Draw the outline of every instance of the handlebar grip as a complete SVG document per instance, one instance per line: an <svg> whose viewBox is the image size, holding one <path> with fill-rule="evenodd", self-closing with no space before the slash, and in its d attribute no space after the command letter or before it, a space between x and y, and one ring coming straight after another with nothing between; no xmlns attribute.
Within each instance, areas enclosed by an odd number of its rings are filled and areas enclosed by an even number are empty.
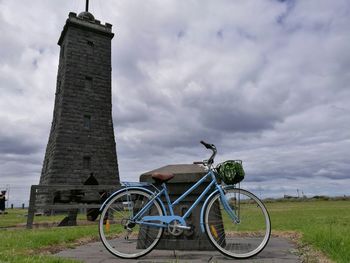
<svg viewBox="0 0 350 263"><path fill-rule="evenodd" d="M204 145L207 149L212 149L212 148L211 144L209 144L203 141L200 141L200 143Z"/></svg>
<svg viewBox="0 0 350 263"><path fill-rule="evenodd" d="M193 164L204 164L204 162L202 161L194 161Z"/></svg>

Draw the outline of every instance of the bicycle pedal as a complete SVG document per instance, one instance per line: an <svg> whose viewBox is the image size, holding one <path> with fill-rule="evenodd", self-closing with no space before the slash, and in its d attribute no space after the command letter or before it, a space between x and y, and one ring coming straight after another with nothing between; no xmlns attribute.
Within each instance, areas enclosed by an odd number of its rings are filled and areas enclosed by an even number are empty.
<svg viewBox="0 0 350 263"><path fill-rule="evenodd" d="M176 228L184 230L191 230L191 226L187 226L177 225Z"/></svg>

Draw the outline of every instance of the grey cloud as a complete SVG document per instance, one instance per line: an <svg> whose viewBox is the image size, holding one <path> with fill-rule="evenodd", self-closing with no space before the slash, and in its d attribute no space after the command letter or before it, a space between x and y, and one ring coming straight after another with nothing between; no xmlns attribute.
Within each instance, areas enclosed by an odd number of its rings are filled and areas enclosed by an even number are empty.
<svg viewBox="0 0 350 263"><path fill-rule="evenodd" d="M203 109L203 113L200 117L201 122L208 128L219 131L233 134L239 132L260 132L267 129L272 129L274 125L279 119L274 116L272 116L256 113L242 112L241 109L229 108L216 107L216 108ZM219 100L217 103L220 104Z"/></svg>
<svg viewBox="0 0 350 263"><path fill-rule="evenodd" d="M41 145L38 145L34 143L30 142L24 138L18 138L0 137L0 154L10 154L27 155L35 153L39 151Z"/></svg>
<svg viewBox="0 0 350 263"><path fill-rule="evenodd" d="M108 1L100 7L92 1L91 9L97 19L113 24L115 35L113 42L113 111L121 178L137 180L140 173L170 163L190 163L207 157L209 153L197 142L202 139L216 144L219 150L217 162L232 158L243 159L248 174L244 185L249 189L269 192L276 195L297 189L301 185L308 186L308 193L348 194L349 177L350 168L347 164L350 147L348 137L350 119L348 103L350 98L348 69L350 64L349 45L350 35L348 31L350 5L345 1L258 1L164 1ZM84 8L83 3L35 0L31 2L36 12L28 14L26 7L18 1L0 1L0 31L2 47L0 51L0 85L1 89L0 110L0 153L2 180L13 183L20 183L36 184L39 179L43 156L52 117L59 48L56 43L69 11L78 12Z"/></svg>

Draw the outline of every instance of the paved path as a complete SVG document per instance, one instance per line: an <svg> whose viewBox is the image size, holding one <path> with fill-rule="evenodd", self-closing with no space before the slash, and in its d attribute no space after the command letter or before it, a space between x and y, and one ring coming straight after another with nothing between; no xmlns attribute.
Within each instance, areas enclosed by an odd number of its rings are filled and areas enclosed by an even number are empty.
<svg viewBox="0 0 350 263"><path fill-rule="evenodd" d="M113 263L117 262L126 263L149 263L158 262L156 263L165 262L173 263L198 262L212 262L214 263L227 262L231 261L237 263L242 262L277 263L292 263L301 262L296 254L296 249L290 241L282 238L272 238L264 250L257 256L251 259L245 260L233 260L222 255L217 251L192 251L154 250L144 257L134 260L125 260L115 257L104 248L101 242L92 243L72 249L66 250L59 253L56 256L68 258L77 259L87 263Z"/></svg>

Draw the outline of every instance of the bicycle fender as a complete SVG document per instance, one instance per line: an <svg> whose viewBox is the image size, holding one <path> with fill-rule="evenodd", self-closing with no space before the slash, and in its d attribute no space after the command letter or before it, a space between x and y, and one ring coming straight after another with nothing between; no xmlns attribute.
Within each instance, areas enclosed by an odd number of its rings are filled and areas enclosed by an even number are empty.
<svg viewBox="0 0 350 263"><path fill-rule="evenodd" d="M121 189L113 193L112 195L107 198L101 206L99 210L100 215L101 214L107 203L113 198L120 193L125 191L128 190L139 190L144 191L152 195L154 194L153 192L149 190L142 187L127 187L122 189ZM158 201L165 216L167 215L165 207L163 203L158 196L156 199Z"/></svg>
<svg viewBox="0 0 350 263"><path fill-rule="evenodd" d="M220 191L217 189L211 193L207 198L204 203L201 209L200 216L200 227L203 234L205 232L204 223L204 215L205 209L208 203L212 196L213 196Z"/></svg>
<svg viewBox="0 0 350 263"><path fill-rule="evenodd" d="M211 193L207 198L204 203L201 210L200 217L200 224L201 230L204 234L205 231L204 224L204 215L205 209L209 201L213 196L219 192L219 189L217 189ZM218 186L223 190L231 188L234 188L234 186L230 185L229 185L222 187L223 186Z"/></svg>

